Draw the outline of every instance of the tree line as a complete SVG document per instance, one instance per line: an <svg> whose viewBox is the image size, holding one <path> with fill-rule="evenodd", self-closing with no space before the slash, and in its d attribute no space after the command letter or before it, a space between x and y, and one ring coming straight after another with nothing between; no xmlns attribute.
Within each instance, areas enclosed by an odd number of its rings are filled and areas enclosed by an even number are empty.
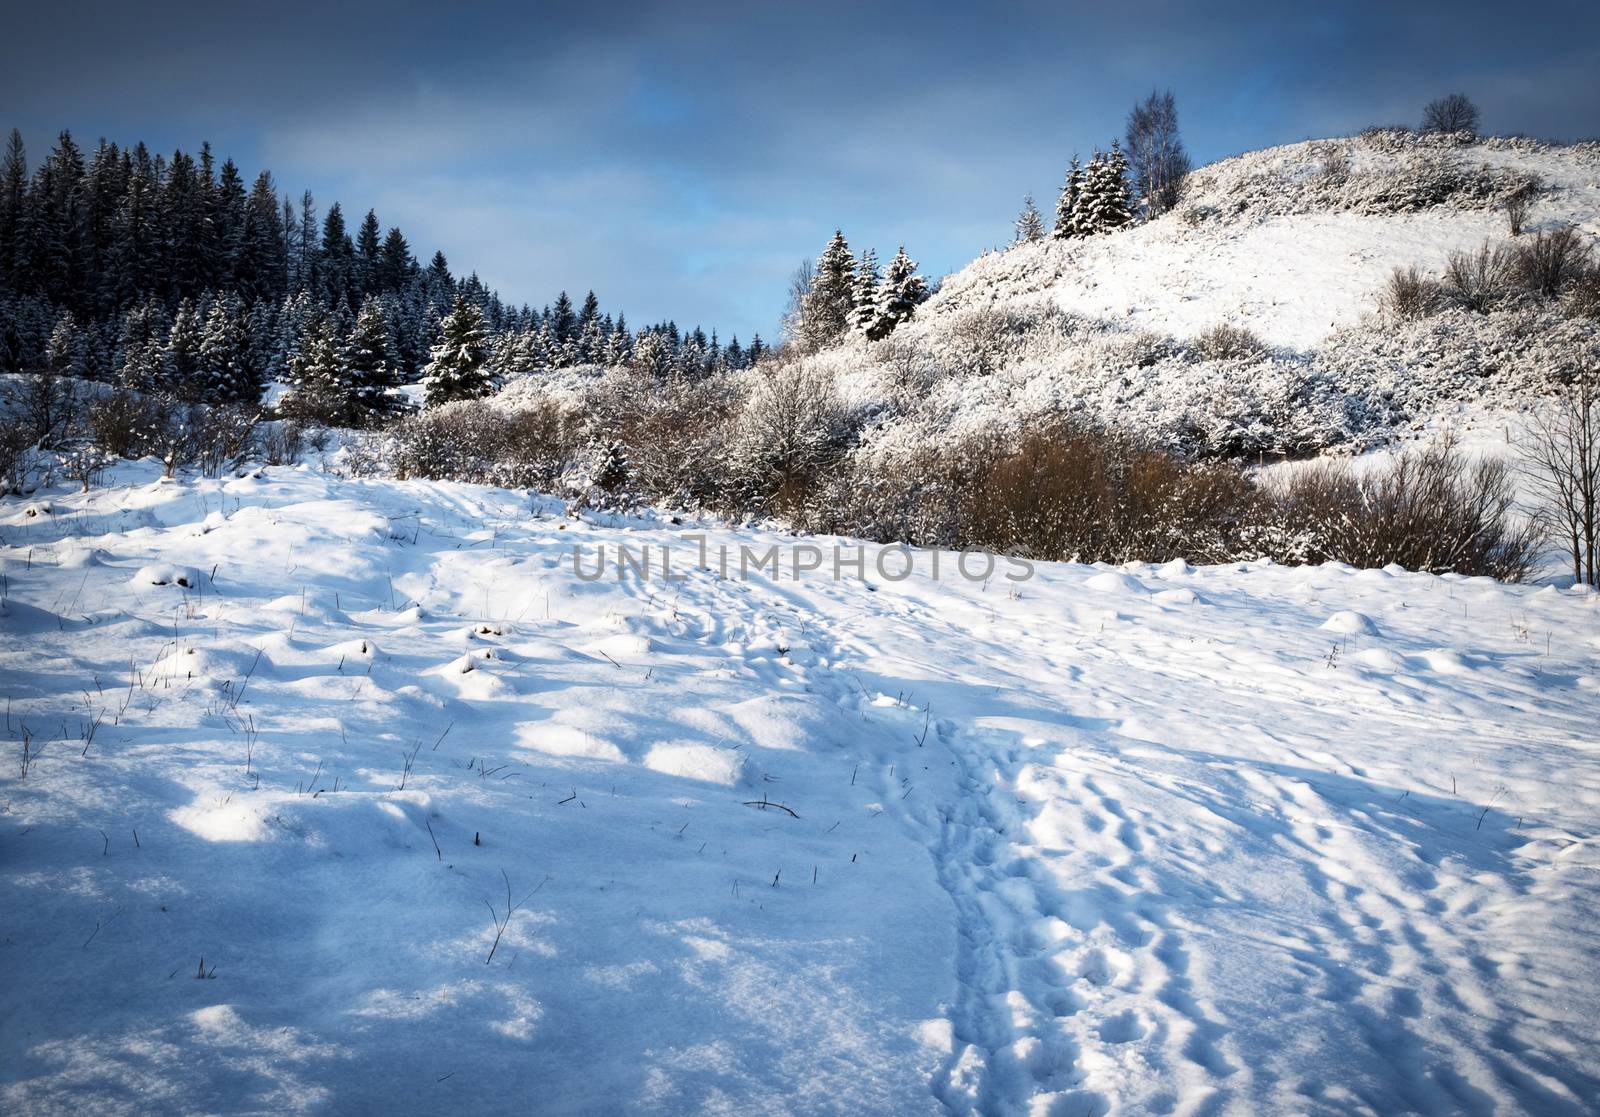
<svg viewBox="0 0 1600 1117"><path fill-rule="evenodd" d="M352 232L337 201L321 214L310 190L291 199L263 169L249 183L233 159L218 160L207 143L196 157L180 149L169 157L103 140L87 155L67 131L32 171L19 130L13 130L0 161L0 372L43 372L103 381L198 402L256 404L271 381L287 382L291 406L321 419L361 423L394 407L393 387L425 376L452 315L473 315L493 372L523 372L581 364L627 362L643 336L657 359L675 373L699 375L750 363L763 349L758 337L748 347L664 322L632 333L621 315L602 314L593 291L578 305L564 292L543 309L510 306L472 274L455 277L442 251L421 264L400 228L383 226L370 209Z"/></svg>

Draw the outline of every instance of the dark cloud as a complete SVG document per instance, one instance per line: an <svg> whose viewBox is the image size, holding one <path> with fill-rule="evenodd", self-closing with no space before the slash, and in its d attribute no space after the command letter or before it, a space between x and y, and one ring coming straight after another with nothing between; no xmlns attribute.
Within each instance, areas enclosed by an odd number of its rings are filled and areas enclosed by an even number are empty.
<svg viewBox="0 0 1600 1117"><path fill-rule="evenodd" d="M936 274L1003 240L1023 190L1049 201L1070 152L1108 143L1132 100L1158 84L1177 91L1189 146L1198 159L1415 116L1426 98L1459 87L1481 102L1487 128L1565 138L1600 133L1600 20L1595 4L1352 4L1301 12L1283 5L1146 3L1134 6L1056 4L631 4L47 5L12 13L0 59L0 100L38 155L58 128L168 149L208 139L247 168L270 165L281 184L403 226L419 252L439 247L515 300L544 303L559 289L594 290L635 321L666 318L771 334L793 262L815 251L835 225L884 254L903 242Z"/></svg>

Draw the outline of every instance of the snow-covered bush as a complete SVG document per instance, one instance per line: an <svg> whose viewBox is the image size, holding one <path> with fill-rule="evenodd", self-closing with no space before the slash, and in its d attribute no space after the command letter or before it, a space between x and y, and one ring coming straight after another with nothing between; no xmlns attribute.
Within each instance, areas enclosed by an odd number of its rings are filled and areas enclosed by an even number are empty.
<svg viewBox="0 0 1600 1117"><path fill-rule="evenodd" d="M504 413L483 401L468 400L442 404L403 419L386 430L363 440L351 454L351 468L359 473L386 473L401 478L463 481L523 488L555 488L573 459L576 449L576 423L553 403Z"/></svg>
<svg viewBox="0 0 1600 1117"><path fill-rule="evenodd" d="M280 419L261 424L259 432L259 443L262 459L267 465L278 466L298 464L305 449L306 429L300 422L290 419Z"/></svg>
<svg viewBox="0 0 1600 1117"><path fill-rule="evenodd" d="M88 435L93 444L118 457L135 458L153 451L157 433L163 422L162 410L152 397L120 388L102 394L90 402L86 409Z"/></svg>
<svg viewBox="0 0 1600 1117"><path fill-rule="evenodd" d="M1249 359L1262 353L1266 347L1259 337L1246 328L1224 323L1220 323L1194 337L1191 346L1200 359L1220 361Z"/></svg>
<svg viewBox="0 0 1600 1117"><path fill-rule="evenodd" d="M1512 274L1512 255L1503 247L1486 242L1475 251L1458 250L1451 253L1444 275L1444 287L1447 293L1463 306L1478 313L1486 313L1505 299L1511 288Z"/></svg>
<svg viewBox="0 0 1600 1117"><path fill-rule="evenodd" d="M1473 142L1470 136L1447 136L1380 130L1352 139L1332 139L1278 147L1231 158L1191 173L1183 219L1197 225L1213 214L1261 216L1335 212L1374 214L1406 213L1441 206L1463 209L1486 209L1502 204L1508 197L1534 189L1538 179L1523 171L1469 160L1464 150Z"/></svg>
<svg viewBox="0 0 1600 1117"><path fill-rule="evenodd" d="M1547 298L1557 297L1590 268L1592 252L1576 230L1568 224L1552 230L1540 230L1531 237L1520 240L1511 250L1508 257L1508 269L1519 283L1532 294Z"/></svg>
<svg viewBox="0 0 1600 1117"><path fill-rule="evenodd" d="M829 379L799 359L779 359L762 366L732 432L731 457L737 483L749 492L772 497L781 489L807 485L840 453L850 433L850 423Z"/></svg>
<svg viewBox="0 0 1600 1117"><path fill-rule="evenodd" d="M29 424L14 417L0 418L0 493L18 493L23 491L29 471L30 461L36 444Z"/></svg>
<svg viewBox="0 0 1600 1117"><path fill-rule="evenodd" d="M4 402L7 413L28 428L31 440L42 449L51 449L68 434L75 422L82 402L78 380L49 371L38 371L19 375L7 382Z"/></svg>
<svg viewBox="0 0 1600 1117"><path fill-rule="evenodd" d="M205 477L218 477L228 470L237 469L256 447L255 437L258 414L251 410L235 406L208 406L194 405L186 409L191 454Z"/></svg>

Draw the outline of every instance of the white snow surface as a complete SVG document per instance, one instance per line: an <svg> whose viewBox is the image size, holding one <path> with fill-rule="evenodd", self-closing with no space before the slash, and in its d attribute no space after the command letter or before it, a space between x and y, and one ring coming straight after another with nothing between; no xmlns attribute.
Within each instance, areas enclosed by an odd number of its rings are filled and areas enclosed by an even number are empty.
<svg viewBox="0 0 1600 1117"><path fill-rule="evenodd" d="M0 683L8 707L0 790L0 1110L9 1113L709 1113L1196 1114L1593 1113L1600 1098L1600 611L1593 596L1472 579L1327 567L1043 564L1023 583L934 580L926 552L906 581L761 574L744 580L690 567L698 546L783 546L793 539L655 519L571 520L554 501L470 485L342 479L307 467L161 484L149 465L120 465L109 488L48 492L49 515L0 502ZM574 577L572 546L673 546L674 581Z"/></svg>

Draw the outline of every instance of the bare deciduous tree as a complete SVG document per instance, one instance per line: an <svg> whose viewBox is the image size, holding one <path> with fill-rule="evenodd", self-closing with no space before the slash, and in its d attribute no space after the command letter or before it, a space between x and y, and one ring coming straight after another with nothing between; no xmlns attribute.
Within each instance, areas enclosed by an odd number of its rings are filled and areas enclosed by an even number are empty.
<svg viewBox="0 0 1600 1117"><path fill-rule="evenodd" d="M1184 180L1191 167L1180 137L1174 95L1169 91L1153 92L1129 113L1126 130L1127 155L1137 190L1152 217L1173 209L1178 201Z"/></svg>
<svg viewBox="0 0 1600 1117"><path fill-rule="evenodd" d="M1479 123L1479 110L1464 93L1452 93L1428 103L1423 110L1422 131L1437 133L1453 133L1462 132L1475 134Z"/></svg>
<svg viewBox="0 0 1600 1117"><path fill-rule="evenodd" d="M1563 544L1571 561L1576 582L1600 588L1600 476L1600 370L1592 370L1578 376L1550 406L1535 414L1531 423L1525 464L1531 491L1539 502L1538 519L1549 534Z"/></svg>
<svg viewBox="0 0 1600 1117"><path fill-rule="evenodd" d="M783 324L783 335L786 340L794 340L804 334L804 313L807 297L811 291L814 263L808 256L801 261L789 278L786 307L781 320Z"/></svg>

